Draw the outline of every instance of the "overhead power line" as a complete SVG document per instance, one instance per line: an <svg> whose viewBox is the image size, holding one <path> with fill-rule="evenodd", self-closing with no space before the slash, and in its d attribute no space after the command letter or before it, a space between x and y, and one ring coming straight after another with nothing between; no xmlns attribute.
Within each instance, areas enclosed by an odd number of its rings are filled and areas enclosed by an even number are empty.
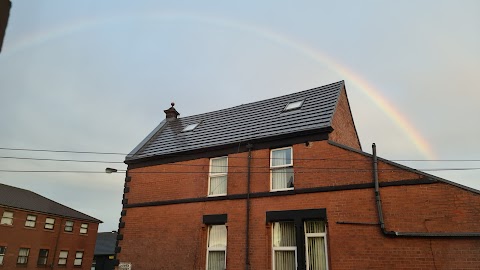
<svg viewBox="0 0 480 270"><path fill-rule="evenodd" d="M104 174L104 171L86 171L64 170L0 170L0 172L21 173L81 173L92 174L99 173ZM294 174L311 173L318 173L327 171L344 172L370 172L374 169L365 169L343 168L309 168L312 170L298 171L298 170L293 172ZM151 171L147 172L135 171L129 171L129 173L134 174L207 174L207 171ZM463 171L480 170L480 168L436 168L432 169L414 169L422 172L431 171ZM386 173L391 172L404 171L404 169L379 169L377 171ZM271 173L269 169L264 171L254 171L250 173L257 174L267 174ZM234 171L232 172L227 172L230 174L244 174L248 171ZM119 170L113 173L125 173L127 170Z"/></svg>

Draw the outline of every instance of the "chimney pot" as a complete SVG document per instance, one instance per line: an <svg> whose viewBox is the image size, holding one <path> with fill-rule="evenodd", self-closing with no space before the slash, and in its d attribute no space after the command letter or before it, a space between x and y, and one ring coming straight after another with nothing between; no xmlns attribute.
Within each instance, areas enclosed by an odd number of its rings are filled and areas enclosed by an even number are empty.
<svg viewBox="0 0 480 270"><path fill-rule="evenodd" d="M180 114L174 107L175 103L173 102L171 102L171 107L168 109L163 111L166 115L166 119L168 120L172 120L177 119L177 118Z"/></svg>

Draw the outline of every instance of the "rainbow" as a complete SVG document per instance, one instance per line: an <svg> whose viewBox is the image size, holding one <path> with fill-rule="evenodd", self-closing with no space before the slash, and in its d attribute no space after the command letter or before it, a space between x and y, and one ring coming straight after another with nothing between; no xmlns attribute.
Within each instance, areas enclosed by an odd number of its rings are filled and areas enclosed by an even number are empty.
<svg viewBox="0 0 480 270"><path fill-rule="evenodd" d="M325 66L342 77L348 79L349 84L351 83L357 88L361 90L373 103L386 113L389 118L393 120L413 143L418 150L428 159L435 159L436 155L427 141L407 118L401 114L399 110L378 91L373 85L341 63L316 49L306 44L297 41L266 28L241 22L214 17L202 16L197 14L172 12L158 12L154 11L152 12L133 14L120 14L106 18L89 18L43 32L28 36L18 41L12 45L8 44L4 44L3 57L7 57L28 47L43 43L54 38L92 27L104 24L108 24L131 20L191 21L195 23L202 23L239 30L256 35L292 49Z"/></svg>

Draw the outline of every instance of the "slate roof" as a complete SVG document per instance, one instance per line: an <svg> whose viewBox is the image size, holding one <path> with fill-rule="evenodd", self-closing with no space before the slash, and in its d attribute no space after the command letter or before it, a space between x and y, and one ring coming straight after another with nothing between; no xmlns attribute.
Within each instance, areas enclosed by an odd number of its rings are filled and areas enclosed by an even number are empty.
<svg viewBox="0 0 480 270"><path fill-rule="evenodd" d="M99 223L102 223L102 221L87 215L68 207L49 199L31 191L7 185L3 184L0 184L0 205L9 207L16 208L49 214L67 217Z"/></svg>
<svg viewBox="0 0 480 270"><path fill-rule="evenodd" d="M97 237L95 246L94 255L111 255L115 254L115 250L117 234L116 232L103 232L97 234Z"/></svg>
<svg viewBox="0 0 480 270"><path fill-rule="evenodd" d="M331 127L333 115L341 92L344 86L344 80L327 85L291 94L211 112L186 117L182 117L172 120L163 120L126 158L126 163L148 157L172 154L249 141L295 133L305 131L320 130ZM297 110L282 112L288 103L304 100L302 107ZM193 131L181 132L185 127L195 123L200 123Z"/></svg>

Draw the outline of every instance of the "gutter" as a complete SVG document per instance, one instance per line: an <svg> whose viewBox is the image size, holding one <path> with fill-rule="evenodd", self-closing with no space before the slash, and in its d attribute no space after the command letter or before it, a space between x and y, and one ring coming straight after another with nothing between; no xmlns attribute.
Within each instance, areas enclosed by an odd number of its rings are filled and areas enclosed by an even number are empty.
<svg viewBox="0 0 480 270"><path fill-rule="evenodd" d="M475 237L480 237L480 232L425 232L409 232L387 231L385 228L385 224L383 216L382 204L380 194L379 188L378 173L378 164L376 152L376 147L375 143L372 144L373 162L373 174L375 190L375 198L378 214L378 219L381 231L385 236L394 237L436 237L441 238L445 237L450 238Z"/></svg>

